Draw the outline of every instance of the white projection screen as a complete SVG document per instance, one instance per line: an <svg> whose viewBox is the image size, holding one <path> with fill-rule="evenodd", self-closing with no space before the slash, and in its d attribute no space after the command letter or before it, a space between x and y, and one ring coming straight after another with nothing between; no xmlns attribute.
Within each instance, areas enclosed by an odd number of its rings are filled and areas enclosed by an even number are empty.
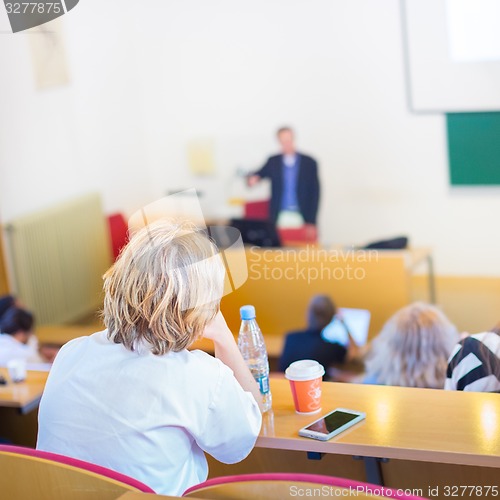
<svg viewBox="0 0 500 500"><path fill-rule="evenodd" d="M464 112L500 110L500 0L402 0L404 29L410 96L412 109L417 112Z"/></svg>

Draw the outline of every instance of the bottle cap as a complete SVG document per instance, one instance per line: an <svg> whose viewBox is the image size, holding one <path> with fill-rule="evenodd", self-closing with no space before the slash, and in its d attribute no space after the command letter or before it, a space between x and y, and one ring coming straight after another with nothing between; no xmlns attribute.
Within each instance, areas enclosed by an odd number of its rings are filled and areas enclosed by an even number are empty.
<svg viewBox="0 0 500 500"><path fill-rule="evenodd" d="M240 308L240 315L242 320L248 320L255 319L256 315L255 311L255 307L251 305L245 305Z"/></svg>

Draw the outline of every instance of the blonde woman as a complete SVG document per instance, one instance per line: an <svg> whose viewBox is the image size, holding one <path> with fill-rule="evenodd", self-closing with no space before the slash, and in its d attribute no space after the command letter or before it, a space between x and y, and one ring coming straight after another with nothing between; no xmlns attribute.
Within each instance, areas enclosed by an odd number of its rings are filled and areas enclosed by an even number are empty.
<svg viewBox="0 0 500 500"><path fill-rule="evenodd" d="M443 388L446 376L447 361L459 337L456 328L438 308L424 303L415 303L400 310L389 319L378 336L374 340L365 363L366 371L365 382L374 384L429 388Z"/></svg>
<svg viewBox="0 0 500 500"><path fill-rule="evenodd" d="M241 356L219 308L224 282L224 267L215 247L203 234L186 225L157 222L140 230L131 240L111 269L104 276L104 323L108 329L87 337L75 339L64 346L56 358L40 404L37 448L89 461L115 470L144 482L159 494L180 495L189 487L206 479L208 471L205 451L224 463L235 463L246 457L253 447L261 425L261 415L258 404L259 389ZM187 351L190 344L202 336L213 339L215 347L215 358L201 351Z"/></svg>

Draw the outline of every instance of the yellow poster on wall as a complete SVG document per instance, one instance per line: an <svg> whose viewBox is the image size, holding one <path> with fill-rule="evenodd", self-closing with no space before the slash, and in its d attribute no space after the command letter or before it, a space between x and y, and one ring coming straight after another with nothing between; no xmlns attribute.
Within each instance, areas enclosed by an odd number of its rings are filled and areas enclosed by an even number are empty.
<svg viewBox="0 0 500 500"><path fill-rule="evenodd" d="M44 89L68 84L70 80L62 27L62 23L58 18L48 24L41 25L31 29L29 38L36 89Z"/></svg>
<svg viewBox="0 0 500 500"><path fill-rule="evenodd" d="M197 138L199 139L194 139L188 142L187 147L187 151L188 163L190 171L193 175L201 176L212 175L215 173L215 166L214 143L213 139L205 138Z"/></svg>

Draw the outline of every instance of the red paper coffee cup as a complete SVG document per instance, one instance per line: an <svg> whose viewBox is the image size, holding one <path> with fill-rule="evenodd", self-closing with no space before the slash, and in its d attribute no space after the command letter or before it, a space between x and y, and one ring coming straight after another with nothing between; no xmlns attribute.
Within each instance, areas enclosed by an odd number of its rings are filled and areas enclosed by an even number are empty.
<svg viewBox="0 0 500 500"><path fill-rule="evenodd" d="M286 369L285 376L289 381L294 402L296 412L300 414L307 414L316 413L321 410L321 396L322 378L325 372L324 367L319 363L313 360L301 360L293 363Z"/></svg>

